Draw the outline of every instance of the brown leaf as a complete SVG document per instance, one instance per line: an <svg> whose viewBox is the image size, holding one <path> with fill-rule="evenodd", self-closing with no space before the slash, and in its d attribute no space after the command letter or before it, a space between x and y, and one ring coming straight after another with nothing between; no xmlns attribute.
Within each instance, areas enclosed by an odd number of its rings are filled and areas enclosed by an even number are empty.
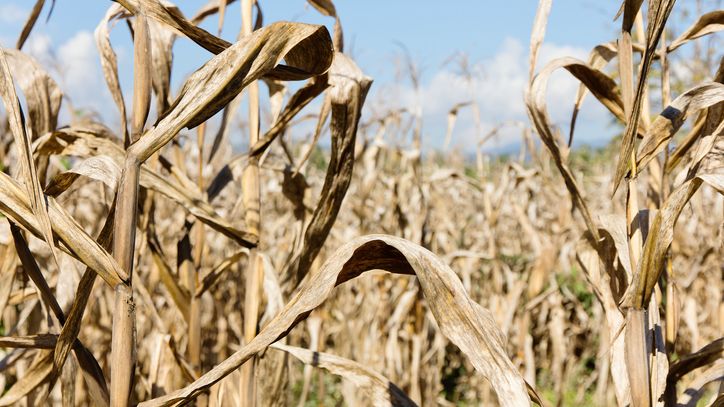
<svg viewBox="0 0 724 407"><path fill-rule="evenodd" d="M698 111L709 107L724 100L724 85L714 82L696 86L675 99L671 103L653 122L641 143L637 156L637 174L660 152L667 146L669 142L684 123L687 118Z"/></svg>
<svg viewBox="0 0 724 407"><path fill-rule="evenodd" d="M697 351L682 357L670 366L667 382L667 386L675 385L678 380L685 375L694 370L718 360L724 356L724 337L720 337Z"/></svg>
<svg viewBox="0 0 724 407"><path fill-rule="evenodd" d="M60 248L78 259L96 272L112 287L121 282L120 276L120 268L114 259L90 237L66 211L52 198L46 197L48 204L49 215L53 231L63 244ZM37 236L43 236L39 228L37 219L30 209L30 203L28 198L17 182L4 173L0 173L0 211L15 223Z"/></svg>
<svg viewBox="0 0 724 407"><path fill-rule="evenodd" d="M617 54L617 45L613 42L609 42L609 43L597 45L590 53L588 61L588 65L593 69L602 70ZM574 131L578 113L587 93L587 88L582 82L579 86L576 96L572 113L570 126L568 146L572 146Z"/></svg>
<svg viewBox="0 0 724 407"><path fill-rule="evenodd" d="M27 243L20 230L15 224L11 223L10 228L13 239L19 259L27 276L32 280L40 294L41 299L48 309L53 312L55 319L55 323L64 324L64 317L63 312L53 294L38 266L33 255L28 247Z"/></svg>
<svg viewBox="0 0 724 407"><path fill-rule="evenodd" d="M116 160L106 155L95 155L81 161L68 170L58 174L52 178L45 190L47 195L56 197L69 188L79 177L84 176L94 180L100 181L114 191L117 185L121 170Z"/></svg>
<svg viewBox="0 0 724 407"><path fill-rule="evenodd" d="M99 405L107 405L109 397L103 374L95 358L87 350L83 344L74 337L67 342L67 347L63 353L59 354L57 358L53 358L53 368L51 372L50 387L52 387L61 371L71 345L81 366L92 399ZM17 252L26 273L33 282L40 293L41 298L46 307L52 311L55 323L59 325L66 325L65 315L62 310L40 270L20 230L11 223L11 229Z"/></svg>
<svg viewBox="0 0 724 407"><path fill-rule="evenodd" d="M603 73L574 58L564 57L552 61L535 77L526 93L526 104L529 115L541 139L552 155L556 165L563 177L567 188L572 197L575 206L581 211L588 229L597 242L598 238L598 232L579 186L565 160L564 155L558 143L547 111L546 96L546 90L550 76L555 70L562 68L566 69L587 87L600 102L618 117L623 115L622 102L614 81Z"/></svg>
<svg viewBox="0 0 724 407"><path fill-rule="evenodd" d="M220 13L222 8L224 8L230 4L234 3L237 0L209 0L206 4L199 9L190 20L193 24L198 25L202 23L205 18L215 14Z"/></svg>
<svg viewBox="0 0 724 407"><path fill-rule="evenodd" d="M141 407L172 405L192 400L209 387L237 369L247 360L287 334L291 329L329 296L335 286L355 278L368 270L379 269L399 274L416 274L425 297L442 333L461 349L470 360L477 371L489 380L498 394L499 403L504 406L528 405L530 401L525 382L506 354L504 345L505 341L491 314L468 297L459 279L451 269L432 253L423 248L401 238L383 235L371 235L353 240L335 252L318 272L309 276L286 306L252 341L187 387L164 396L140 403Z"/></svg>
<svg viewBox="0 0 724 407"><path fill-rule="evenodd" d="M58 371L62 368L68 354L72 348L78 359L84 373L97 371L96 376L102 379L95 382L87 381L89 388L89 393L98 405L109 405L109 395L104 376L93 356L77 339L81 329L81 324L97 275L94 271L87 267L78 284L75 297L61 329L54 351L54 365ZM115 206L112 206L97 240L99 245L107 250L111 243Z"/></svg>
<svg viewBox="0 0 724 407"><path fill-rule="evenodd" d="M53 349L56 343L57 335L51 334L37 334L28 336L10 337L4 336L0 338L0 347L17 348L49 349Z"/></svg>
<svg viewBox="0 0 724 407"><path fill-rule="evenodd" d="M118 110L120 114L121 129L120 133L125 145L128 139L127 120L126 108L124 98L121 90L118 72L117 56L110 43L110 36L109 25L115 24L115 20L129 17L128 13L117 3L113 3L109 8L101 21L95 30L95 37L96 43L100 56L101 65L106 83Z"/></svg>
<svg viewBox="0 0 724 407"><path fill-rule="evenodd" d="M226 258L216 265L203 276L200 283L196 288L194 296L199 297L216 283L216 282L221 275L234 265L238 263L243 257L249 257L249 249L242 249Z"/></svg>
<svg viewBox="0 0 724 407"><path fill-rule="evenodd" d="M98 131L93 129L73 128L66 128L42 139L38 148L45 154L55 154L88 157L71 169L55 176L48 185L46 193L56 196L65 191L82 176L97 180L115 189L121 173L120 167L123 154L121 147L110 141L97 136ZM258 241L258 236L235 226L218 215L215 210L206 200L196 184L161 155L161 163L181 184L174 183L170 179L150 170L145 164L141 166L140 185L160 193L184 208L199 220L245 247L254 247Z"/></svg>
<svg viewBox="0 0 724 407"><path fill-rule="evenodd" d="M19 51L6 49L6 55L9 66L19 87L25 96L28 112L29 125L34 139L56 129L63 94L57 84L35 59Z"/></svg>
<svg viewBox="0 0 724 407"><path fill-rule="evenodd" d="M151 98L153 58L152 60L150 29L146 17L141 14L135 16L133 28L134 52L133 98L132 103L131 128L131 141L135 142L141 135L148 116Z"/></svg>
<svg viewBox="0 0 724 407"><path fill-rule="evenodd" d="M304 277L318 254L334 223L351 180L354 163L354 153L357 128L363 104L372 82L371 78L365 76L351 59L340 53L336 53L329 75L331 88L329 92L332 116L330 127L332 135L331 155L320 198L304 236L304 245L284 274L284 278L291 279L290 287L294 287Z"/></svg>
<svg viewBox="0 0 724 407"><path fill-rule="evenodd" d="M314 76L325 72L331 63L332 57L330 40L326 28L298 23L289 23L279 22L263 28L252 33L207 62L204 66L189 77L169 113L165 116L136 143L129 147L129 154L142 162L174 138L183 127L192 128L205 121L231 101L248 84L272 72L282 58L293 67L308 76Z"/></svg>
<svg viewBox="0 0 724 407"><path fill-rule="evenodd" d="M34 5L29 16L24 25L15 47L19 50L22 48L30 34L40 14L45 3L45 0L37 0ZM52 0L51 7L48 17L49 18L53 8L55 4L55 0Z"/></svg>
<svg viewBox="0 0 724 407"><path fill-rule="evenodd" d="M53 351L48 349L41 349L35 359L28 369L23 377L15 383L10 389L5 392L0 400L0 406L8 406L15 405L20 399L39 386L43 384L51 372L53 366L52 359Z"/></svg>
<svg viewBox="0 0 724 407"><path fill-rule="evenodd" d="M447 119L447 126L444 140L443 145L443 149L447 150L451 141L452 135L453 130L456 122L458 113L461 108L471 105L473 102L468 101L455 104L448 112Z"/></svg>
<svg viewBox="0 0 724 407"><path fill-rule="evenodd" d="M654 58L659 41L667 20L676 0L650 0L648 14L648 24L646 36L646 49L644 53L639 71L638 83L631 108L631 112L627 116L626 128L624 132L618 157L618 162L613 180L613 194L617 190L618 186L625 175L629 172L634 150L635 137L638 131L638 127L646 85L651 64ZM629 20L626 19L626 13L624 13L623 31L630 33L631 26L636 14L634 11ZM640 8L641 0L626 1L626 5L636 2Z"/></svg>
<svg viewBox="0 0 724 407"><path fill-rule="evenodd" d="M2 255L2 259L0 262L0 315L3 315L5 309L8 303L12 289L13 283L15 280L17 257L12 246L8 245L3 248L0 248L0 252Z"/></svg>
<svg viewBox="0 0 724 407"><path fill-rule="evenodd" d="M176 32L187 37L202 47L215 54L219 54L231 45L226 41L211 34L188 21L177 7L169 2L164 1L164 4L157 0L119 0L118 3L127 9L131 14L136 15L140 14L164 24L171 28Z"/></svg>
<svg viewBox="0 0 724 407"><path fill-rule="evenodd" d="M552 5L552 0L540 0L539 2L534 21L531 34L529 57L529 83L533 81L538 53L544 39L547 24Z"/></svg>
<svg viewBox="0 0 724 407"><path fill-rule="evenodd" d="M151 75L153 90L156 95L156 112L160 116L166 113L171 103L171 79L170 81L173 56L172 52L174 43L176 36L167 26L154 20L147 20L152 51L151 54L151 63L153 75Z"/></svg>
<svg viewBox="0 0 724 407"><path fill-rule="evenodd" d="M252 147L249 152L250 156L260 156L269 147L276 137L283 133L287 128L292 119L306 106L329 86L327 82L327 76L323 75L314 78L306 85L300 89L291 97L281 113L269 129Z"/></svg>
<svg viewBox="0 0 724 407"><path fill-rule="evenodd" d="M622 30L630 32L633 26L636 16L638 13L643 2L643 0L624 0L621 10L619 10L619 14L623 13Z"/></svg>
<svg viewBox="0 0 724 407"><path fill-rule="evenodd" d="M630 307L641 308L645 307L649 301L655 286L663 269L663 265L670 245L673 239L673 228L684 207L704 181L719 191L724 193L724 172L700 174L690 178L673 190L656 215L649 229L649 233L644 245L642 256L638 268L622 302L622 307L626 308ZM720 163L719 171L723 168Z"/></svg>
<svg viewBox="0 0 724 407"><path fill-rule="evenodd" d="M702 15L685 31L670 44L667 49L667 52L671 52L684 44L688 42L706 35L720 31L724 28L724 10L717 10Z"/></svg>
<svg viewBox="0 0 724 407"><path fill-rule="evenodd" d="M37 223L40 234L50 247L56 268L59 267L53 237L53 231L48 213L49 209L44 196L38 175L31 145L32 135L28 134L23 115L8 64L5 50L0 47L0 94L4 103L15 145L18 151L18 155L21 166L22 179L29 198L30 207Z"/></svg>
<svg viewBox="0 0 724 407"><path fill-rule="evenodd" d="M332 0L306 0L323 15L332 17L335 19L333 41L335 51L342 53L344 51L343 47L344 43L343 38L343 33L340 19Z"/></svg>

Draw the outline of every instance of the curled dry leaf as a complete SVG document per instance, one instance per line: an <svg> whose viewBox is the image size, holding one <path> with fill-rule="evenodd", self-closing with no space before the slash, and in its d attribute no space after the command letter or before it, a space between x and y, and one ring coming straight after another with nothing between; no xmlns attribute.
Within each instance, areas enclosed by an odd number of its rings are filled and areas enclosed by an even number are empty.
<svg viewBox="0 0 724 407"><path fill-rule="evenodd" d="M120 134L125 142L128 138L126 106L121 89L118 74L118 66L116 53L111 46L109 26L122 18L126 18L130 15L118 4L114 2L109 8L101 21L95 30L95 38L100 57L101 65L106 83L118 110L120 114L121 129Z"/></svg>
<svg viewBox="0 0 724 407"><path fill-rule="evenodd" d="M667 379L667 392L676 392L676 384L680 378L694 370L714 362L720 359L724 356L724 337L721 337L703 347L703 348L695 352L685 356L673 363L670 368Z"/></svg>
<svg viewBox="0 0 724 407"><path fill-rule="evenodd" d="M344 51L343 30L342 32L341 22L332 0L308 0L308 3L324 15L332 17L335 19L333 38L335 51L342 53Z"/></svg>
<svg viewBox="0 0 724 407"><path fill-rule="evenodd" d="M96 279L97 274L87 267L82 276L78 284L75 297L61 329L54 351L54 365L58 371L62 369L68 354L72 348L77 356L80 352L85 352L92 356L85 348L77 346L76 343L80 344L77 338L80 332L82 319ZM109 248L111 241L111 236L113 225L113 216L115 207L111 207L109 214L97 239L98 243L105 249ZM109 403L109 397L105 382L105 378L96 388L90 387L91 394L97 402L102 405ZM78 357L79 361L83 365L83 358ZM102 371L99 376L103 377ZM84 371L89 369L84 368Z"/></svg>
<svg viewBox="0 0 724 407"><path fill-rule="evenodd" d="M3 394L0 400L0 406L12 406L19 402L23 397L43 383L51 372L53 367L53 351L50 349L41 349L37 353L33 362L26 371L25 375Z"/></svg>
<svg viewBox="0 0 724 407"><path fill-rule="evenodd" d="M46 189L47 194L57 196L65 191L82 176L101 181L112 189L115 189L120 178L123 153L121 147L108 140L98 136L98 131L94 129L68 128L44 137L39 143L38 150L45 154L55 154L85 157L85 159L69 170L55 176ZM252 247L257 244L258 236L235 226L217 214L216 210L209 204L195 183L190 180L184 173L176 170L175 166L161 157L161 161L179 182L178 184L150 169L145 164L141 166L140 185L159 193L181 206L202 222L245 247Z"/></svg>
<svg viewBox="0 0 724 407"><path fill-rule="evenodd" d="M116 161L106 155L91 156L75 165L69 170L58 174L52 178L45 190L46 195L57 196L68 189L78 177L84 176L102 182L113 191L115 190L121 170Z"/></svg>
<svg viewBox="0 0 724 407"><path fill-rule="evenodd" d="M664 149L689 116L724 100L724 84L714 82L700 85L695 87L676 98L653 122L641 143L637 157L637 173L641 171L656 155Z"/></svg>
<svg viewBox="0 0 724 407"><path fill-rule="evenodd" d="M45 0L37 0L34 5L29 16L24 25L15 47L19 50L22 48L30 34L40 14L45 3ZM51 8L49 12L48 17L49 18L53 8L55 4L55 0L51 0Z"/></svg>
<svg viewBox="0 0 724 407"><path fill-rule="evenodd" d="M11 231L17 252L26 273L33 282L40 293L41 298L47 309L52 310L52 319L57 326L66 324L65 316L32 254L19 228L11 224ZM74 338L68 345L71 345L77 358L87 385L89 393L97 405L107 405L109 397L104 375L97 361L80 341ZM50 389L60 373L67 354L67 349L59 362L57 357L52 360L52 369L47 373L51 376ZM38 368L39 376L47 371L43 368ZM40 380L33 376L29 381ZM30 391L31 387L21 387ZM37 383L42 383L45 379ZM54 351L51 356L55 355Z"/></svg>
<svg viewBox="0 0 724 407"><path fill-rule="evenodd" d="M331 150L332 152L320 198L304 236L304 245L290 265L285 274L286 278L291 279L292 288L303 279L320 250L334 223L351 180L353 171L357 129L363 104L372 82L371 78L365 76L353 61L343 54L336 53L329 75L330 86L329 97L332 115L330 126L332 142Z"/></svg>
<svg viewBox="0 0 724 407"><path fill-rule="evenodd" d="M443 145L443 149L447 149L451 141L453 131L457 118L460 109L467 106L471 105L473 102L468 101L455 104L448 112L447 117L447 124L445 136Z"/></svg>
<svg viewBox="0 0 724 407"><path fill-rule="evenodd" d="M622 307L642 308L647 305L653 292L655 286L662 272L667 250L673 239L673 229L676 222L683 209L704 181L718 191L724 192L724 167L720 161L719 166L720 172L714 173L700 174L690 178L673 190L656 215L650 226L648 236L644 244L643 253L633 280L629 286L622 301Z"/></svg>
<svg viewBox="0 0 724 407"><path fill-rule="evenodd" d="M223 260L217 265L207 272L204 276L200 278L201 282L196 288L194 296L199 297L206 291L213 286L222 274L237 263L243 258L249 256L249 249L242 249Z"/></svg>
<svg viewBox="0 0 724 407"><path fill-rule="evenodd" d="M8 64L13 74L14 79L24 95L28 109L29 125L34 139L56 128L63 94L57 84L35 59L22 52L6 48L5 52Z"/></svg>
<svg viewBox="0 0 724 407"><path fill-rule="evenodd" d="M469 358L475 369L490 381L498 395L499 403L504 406L518 406L530 404L526 383L506 354L503 335L489 312L471 300L465 292L462 283L452 270L431 252L404 239L385 235L369 235L349 242L334 253L318 272L309 275L286 306L253 340L220 364L183 389L158 398L140 403L142 407L167 406L190 401L212 385L234 371L247 360L284 336L330 295L334 287L355 278L368 270L379 269L398 274L413 274L417 276L424 295L442 333L456 345Z"/></svg>
<svg viewBox="0 0 724 407"><path fill-rule="evenodd" d="M112 287L121 282L120 275L120 268L114 259L94 240L80 226L52 197L46 197L48 204L48 209L52 230L62 243L59 247L81 261L92 269ZM29 199L15 180L0 172L0 212L17 224L37 236L42 237L36 216L31 212Z"/></svg>
<svg viewBox="0 0 724 407"><path fill-rule="evenodd" d="M720 31L724 28L724 10L712 11L701 16L685 31L670 44L667 49L667 52L671 52L688 42L706 35Z"/></svg>
<svg viewBox="0 0 724 407"><path fill-rule="evenodd" d="M615 252L607 254L612 259L617 256L619 262L625 271L627 275L621 276L625 282L631 281L633 274L629 253L628 240L625 217L621 215L612 215L600 215L598 218L598 227L610 236L614 244Z"/></svg>
<svg viewBox="0 0 724 407"><path fill-rule="evenodd" d="M306 24L279 22L255 31L207 62L204 66L189 77L169 112L137 142L130 146L128 150L129 155L142 163L175 137L183 127L192 128L205 121L231 101L244 87L272 71L282 59L308 77L324 73L332 63L331 41L325 27Z"/></svg>
<svg viewBox="0 0 724 407"><path fill-rule="evenodd" d="M164 25L154 20L147 20L152 51L151 54L151 67L153 74L151 77L153 90L156 96L156 110L159 115L165 114L171 103L171 97L170 82L173 56L172 51L174 41L176 37L173 32Z"/></svg>
<svg viewBox="0 0 724 407"><path fill-rule="evenodd" d="M174 5L167 1L151 0L120 0L119 3L132 14L136 15L141 14L147 17L155 20L173 29L176 33L187 37L210 52L217 54L230 46L230 43L207 32L186 19L178 8Z"/></svg>
<svg viewBox="0 0 724 407"><path fill-rule="evenodd" d="M677 401L677 406L693 407L700 405L699 400L704 396L707 384L714 382L721 382L722 377L724 377L724 360L720 359L710 367L702 372L696 379L689 383L686 389L681 394ZM720 393L712 405L712 406L719 407L721 406L724 400Z"/></svg>
<svg viewBox="0 0 724 407"><path fill-rule="evenodd" d="M259 156L263 154L276 137L283 133L287 128L292 119L306 106L329 86L326 75L321 75L310 80L310 82L295 93L291 98L271 127L251 148L249 154L252 156Z"/></svg>
<svg viewBox="0 0 724 407"><path fill-rule="evenodd" d="M545 100L547 87L550 76L554 71L560 68L566 69L587 87L602 104L618 117L623 115L622 102L614 81L603 73L574 58L564 57L552 61L535 77L526 93L526 106L530 117L539 135L553 157L556 165L563 177L575 206L581 211L589 231L598 241L598 233L580 188L563 156L561 149L556 140L547 110L547 105Z"/></svg>
<svg viewBox="0 0 724 407"><path fill-rule="evenodd" d="M235 2L237 0L209 0L206 4L199 9L190 20L194 25L199 25L208 17L221 12L221 9Z"/></svg>
<svg viewBox="0 0 724 407"><path fill-rule="evenodd" d="M594 46L589 55L588 63L591 68L601 70L612 60L618 56L619 48L617 43L613 41ZM569 147L572 143L573 135L578 114L582 103L587 93L587 89L584 84L580 84L577 93L572 114L569 139ZM632 50L642 54L646 49L639 43L632 43ZM641 137L644 133L639 122L638 136ZM625 118L616 116L619 120L625 123Z"/></svg>
<svg viewBox="0 0 724 407"><path fill-rule="evenodd" d="M627 406L630 402L630 386L628 378L625 356L625 337L621 333L625 323L624 316L618 306L615 294L612 289L611 278L613 274L609 263L601 259L606 258L613 258L613 242L608 241L603 244L599 243L593 246L589 235L578 242L576 250L576 258L583 271L592 290L603 309L607 324L608 336L612 342L609 346L608 357L610 361L610 367L617 401L619 406Z"/></svg>
<svg viewBox="0 0 724 407"><path fill-rule="evenodd" d="M588 65L593 69L602 70L618 53L617 45L613 42L597 45L590 53L588 61ZM568 146L571 147L573 142L573 136L578 115L581 106L587 93L587 88L582 82L578 88L571 117Z"/></svg>
<svg viewBox="0 0 724 407"><path fill-rule="evenodd" d="M158 0L120 0L119 3L133 14L140 13L165 25L172 29L177 33L187 37L211 53L219 54L233 45L227 41L217 37L198 27L186 19L176 6L167 1L162 3ZM295 51L284 57L288 65L277 65L261 75L272 79L289 80L303 80L322 73L327 69L328 63L325 54L332 51L331 38L328 42L330 46L328 50L316 51L326 46L325 38L321 37L316 39L309 39ZM277 32L275 36L284 41L285 34ZM253 36L260 30L259 19ZM293 23L274 23L264 29L279 24L295 24ZM279 62L280 58L275 61L275 65ZM329 37L325 28L324 33ZM253 78L250 82L257 79Z"/></svg>
<svg viewBox="0 0 724 407"><path fill-rule="evenodd" d="M35 218L40 234L50 247L56 268L58 268L58 263L53 236L53 231L48 213L49 209L45 200L33 155L32 144L32 134L28 134L25 122L8 63L5 50L0 47L0 95L6 110L11 131L18 153L21 169L21 175L29 201L31 210ZM35 99L29 102L42 103Z"/></svg>
<svg viewBox="0 0 724 407"><path fill-rule="evenodd" d="M614 194L624 176L629 172L632 161L631 157L634 150L634 140L638 132L639 124L650 68L655 55L657 47L666 23L676 0L653 0L648 3L648 23L646 35L646 47L639 70L638 81L631 107L631 111L627 113L625 130L622 139L616 169L613 180L613 192ZM630 0L626 2L624 14L623 31L627 32L630 40L630 31L633 21L642 2L641 0ZM629 3L636 3L635 10L627 21L627 13ZM631 68L629 63L626 68Z"/></svg>
<svg viewBox="0 0 724 407"><path fill-rule="evenodd" d="M529 57L529 82L532 82L534 76L535 68L537 64L537 56L544 39L547 24L552 5L552 0L540 0L538 6L535 17L531 34Z"/></svg>

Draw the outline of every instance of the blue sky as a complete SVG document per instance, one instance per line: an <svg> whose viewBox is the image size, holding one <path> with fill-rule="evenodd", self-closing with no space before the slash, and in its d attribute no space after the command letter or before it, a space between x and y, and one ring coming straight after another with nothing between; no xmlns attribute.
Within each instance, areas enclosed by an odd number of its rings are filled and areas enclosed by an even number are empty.
<svg viewBox="0 0 724 407"><path fill-rule="evenodd" d="M427 147L440 148L444 136L447 112L455 103L473 99L478 100L484 129L489 129L504 121L526 121L522 97L527 75L528 42L537 4L535 0L513 0L508 2L407 0L381 1L336 0L335 4L344 29L346 51L352 55L364 72L375 79L365 113L367 117L386 107L421 105L425 121L424 142ZM112 2L83 0L68 1L58 0L51 19L46 22L47 7L24 50L31 52L50 68L75 106L97 110L108 123L118 122L117 114L103 80L92 32ZM620 2L591 0L555 0L553 5L545 41L539 59L540 64L556 57L569 55L585 59L592 46L614 39L620 23L612 21ZM283 20L333 25L332 19L321 15L303 0L261 0L265 23ZM592 100L588 100L579 118L580 143L603 144L617 131L606 112ZM17 0L1 0L0 5L0 44L12 47L33 2ZM552 118L565 130L577 84L561 73L550 86L549 99ZM186 76L211 56L189 40L181 38L175 44L173 83L177 88ZM120 23L112 33L112 42L118 54L121 80L129 102L132 76L132 45L126 28ZM453 138L453 145L464 150L481 138L474 127L470 111L461 111ZM407 79L396 74L405 48L422 73L422 90L416 94ZM239 5L229 6L222 36L233 42L239 27ZM453 55L466 55L474 75L473 82L463 81ZM510 130L491 143L491 149L518 144L519 135ZM176 3L189 18L206 1L190 0ZM210 17L202 26L214 34L217 30L217 17Z"/></svg>

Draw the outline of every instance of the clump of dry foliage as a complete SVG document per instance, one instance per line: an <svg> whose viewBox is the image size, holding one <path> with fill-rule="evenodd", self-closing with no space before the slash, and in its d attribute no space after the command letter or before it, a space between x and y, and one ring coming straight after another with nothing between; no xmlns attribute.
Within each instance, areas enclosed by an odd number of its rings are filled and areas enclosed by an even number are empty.
<svg viewBox="0 0 724 407"><path fill-rule="evenodd" d="M619 39L593 48L588 62L567 57L547 62L535 73L538 50L543 41L551 0L541 0L531 36L530 81L525 97L531 125L523 127L520 157L497 160L479 151L473 164L454 153L421 155L422 117L412 108L360 118L372 82L343 51L342 23L331 0L308 0L318 10L335 21L332 35L322 26L284 22L263 23L259 2L242 0L242 30L233 44L198 27L203 20L217 14L222 27L228 1L212 1L189 20L167 0L119 0L111 5L95 33L105 77L120 116L118 125L80 116L59 127L63 91L41 65L21 50L46 2L38 0L14 49L0 48L0 87L5 115L0 141L0 211L3 215L0 239L0 361L1 405L233 405L350 405L585 404L635 406L722 403L724 307L722 303L722 217L724 213L724 59L707 82L689 84L681 94L671 94L668 54L724 27L724 11L706 13L677 38L665 38L674 0L623 1ZM566 141L548 118L545 95L549 77L562 68L581 82L574 113L589 91L623 125L624 133L614 147L592 159L570 150L573 129ZM209 59L176 90L170 87L173 44L181 36L210 52ZM134 43L133 94L123 94L109 32L118 21L126 21ZM293 137L301 112L317 99L316 127L308 139ZM245 137L248 148L234 156L229 140ZM475 104L454 105L449 118L448 141L459 109ZM236 115L245 119L246 132L233 127ZM328 134L332 143L328 149L316 146ZM260 106L260 93L268 91L268 106Z"/></svg>

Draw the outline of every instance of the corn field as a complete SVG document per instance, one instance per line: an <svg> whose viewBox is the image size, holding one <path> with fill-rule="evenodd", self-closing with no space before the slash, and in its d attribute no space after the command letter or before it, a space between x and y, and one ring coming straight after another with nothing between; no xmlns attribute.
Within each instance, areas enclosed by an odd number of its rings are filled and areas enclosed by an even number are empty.
<svg viewBox="0 0 724 407"><path fill-rule="evenodd" d="M60 123L65 91L42 64L22 49L42 13L57 5L37 0L15 44L0 45L0 348L0 405L201 406L367 406L568 405L673 406L724 406L724 56L718 47L691 83L673 83L670 62L689 42L702 47L724 28L724 10L698 14L688 28L674 35L668 28L675 0L624 0L617 18L618 36L593 48L587 61L569 57L538 61L553 0L540 0L531 28L528 84L519 102L527 107L528 123L506 123L481 137L474 154L424 148L422 114L413 106L363 113L373 81L344 50L343 20L331 0L307 0L332 26L263 20L264 0L240 0L241 16L226 13L231 0L212 0L189 18L167 0L116 0L94 32L103 74L115 106L114 121L105 123L91 114ZM622 130L607 148L586 155L572 147L577 114L585 98L595 98ZM547 91L551 75L562 70L579 82L569 133L564 135L548 116ZM176 89L170 86L176 40L206 49L208 58ZM117 52L110 41L112 29L132 36L133 88L122 91ZM520 135L520 152L503 158L485 152L482 145L507 125ZM199 27L215 18L221 31L225 20L240 18L241 29L232 43ZM445 146L455 134L456 116L478 112L475 101L450 106ZM312 123L310 133L300 131L302 123Z"/></svg>

